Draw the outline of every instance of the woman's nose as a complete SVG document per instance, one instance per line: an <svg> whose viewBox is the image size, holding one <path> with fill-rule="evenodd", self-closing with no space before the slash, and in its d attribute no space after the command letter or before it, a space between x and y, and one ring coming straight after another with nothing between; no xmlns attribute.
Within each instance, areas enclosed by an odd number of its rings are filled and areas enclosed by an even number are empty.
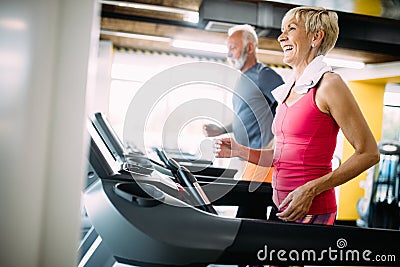
<svg viewBox="0 0 400 267"><path fill-rule="evenodd" d="M280 42L285 41L287 38L285 34L283 33L281 33L278 37L277 39L279 43Z"/></svg>

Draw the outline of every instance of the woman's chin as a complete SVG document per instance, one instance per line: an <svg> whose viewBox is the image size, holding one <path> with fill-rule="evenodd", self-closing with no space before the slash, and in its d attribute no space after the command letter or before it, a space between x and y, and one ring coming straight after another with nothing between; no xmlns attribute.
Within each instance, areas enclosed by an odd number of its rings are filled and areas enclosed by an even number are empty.
<svg viewBox="0 0 400 267"><path fill-rule="evenodd" d="M284 58L283 61L283 63L289 66L291 66L291 60Z"/></svg>

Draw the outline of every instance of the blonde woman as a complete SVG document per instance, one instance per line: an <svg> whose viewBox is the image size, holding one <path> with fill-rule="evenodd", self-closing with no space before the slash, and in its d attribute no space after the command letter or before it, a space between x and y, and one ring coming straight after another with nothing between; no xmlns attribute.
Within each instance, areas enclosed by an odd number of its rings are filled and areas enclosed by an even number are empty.
<svg viewBox="0 0 400 267"><path fill-rule="evenodd" d="M273 199L277 209L270 216L281 221L333 225L337 210L334 188L352 179L379 161L379 154L376 142L356 101L344 81L323 62L323 58L335 45L339 31L337 13L318 7L296 7L287 12L282 21L282 32L278 39L284 54L283 62L293 68L293 78L272 92L278 104L273 126L276 141L274 149L251 149L238 144L235 140L226 138L217 141L217 157L239 157L259 165L275 167L272 184L274 190ZM331 164L339 128L355 150L347 161L333 171Z"/></svg>

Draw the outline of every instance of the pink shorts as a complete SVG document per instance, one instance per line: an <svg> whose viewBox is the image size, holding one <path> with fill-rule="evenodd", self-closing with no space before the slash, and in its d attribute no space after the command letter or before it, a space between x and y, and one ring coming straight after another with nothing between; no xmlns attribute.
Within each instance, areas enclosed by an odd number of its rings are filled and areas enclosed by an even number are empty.
<svg viewBox="0 0 400 267"><path fill-rule="evenodd" d="M297 223L308 224L315 224L332 225L334 224L336 217L336 212L331 213L322 214L314 215L307 215L303 217L303 218L296 221Z"/></svg>
<svg viewBox="0 0 400 267"><path fill-rule="evenodd" d="M307 215L300 219L296 220L297 223L308 224L316 224L329 225L333 225L335 221L336 217L336 212L332 212L332 213L319 214L313 215ZM271 212L269 216L269 220L277 221L282 222L286 222L276 217L276 213L280 212L278 210L274 205Z"/></svg>

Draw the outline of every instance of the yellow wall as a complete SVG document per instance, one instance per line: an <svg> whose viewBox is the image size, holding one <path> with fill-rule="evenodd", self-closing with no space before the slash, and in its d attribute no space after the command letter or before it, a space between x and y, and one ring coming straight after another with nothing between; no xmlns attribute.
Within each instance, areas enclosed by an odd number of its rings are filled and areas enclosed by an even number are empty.
<svg viewBox="0 0 400 267"><path fill-rule="evenodd" d="M374 16L380 16L382 12L382 7L381 0L369 0L367 4L365 0L355 0L354 3L354 12L356 13Z"/></svg>

